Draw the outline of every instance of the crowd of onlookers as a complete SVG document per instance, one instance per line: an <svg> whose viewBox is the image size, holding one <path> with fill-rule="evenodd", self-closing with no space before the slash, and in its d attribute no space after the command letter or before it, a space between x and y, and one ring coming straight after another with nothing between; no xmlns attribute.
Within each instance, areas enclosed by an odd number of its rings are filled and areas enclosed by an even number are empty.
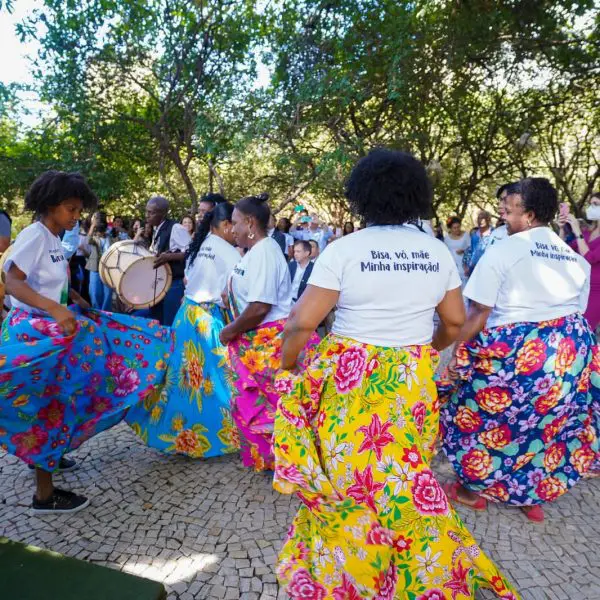
<svg viewBox="0 0 600 600"><path fill-rule="evenodd" d="M95 308L106 310L115 309L113 291L102 282L99 275L100 258L114 242L133 240L151 249L155 227L139 218L129 219L115 215L110 222L105 212L97 212L83 221L72 231L65 232L63 243L66 257L70 260L72 286ZM277 220L271 215L268 234L275 239L289 263L294 302L302 295L311 274L314 262L327 245L355 231L355 224L350 221L338 226L299 206L294 211L293 218L281 217ZM476 226L469 230L463 229L463 220L455 215L446 221L446 232L438 220L432 227L429 221L422 221L414 225L446 243L457 265L464 284L489 246L509 236L504 220L504 200L515 184L507 183L497 190L496 222L488 210L480 210L476 216ZM592 263L592 290L590 305L600 304L600 289L595 291L600 274L600 250L598 258L598 271L595 267L595 253L589 251L587 243L596 247L595 240L600 236L599 221L591 213L587 221L578 221L562 204L560 217L553 225L569 243ZM171 251L185 252L205 214L225 198L217 194L208 194L199 201L196 215L183 215L170 238ZM11 220L6 212L0 210L0 254L9 246L11 232ZM590 206L600 208L600 194L592 194Z"/></svg>

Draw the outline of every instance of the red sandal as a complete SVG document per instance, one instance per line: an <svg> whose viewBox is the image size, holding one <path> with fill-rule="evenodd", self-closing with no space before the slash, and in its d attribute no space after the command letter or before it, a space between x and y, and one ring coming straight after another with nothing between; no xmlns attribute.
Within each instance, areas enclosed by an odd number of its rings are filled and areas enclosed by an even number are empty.
<svg viewBox="0 0 600 600"><path fill-rule="evenodd" d="M540 505L534 505L532 506L522 506L521 509L525 514L528 519L529 520L536 523L544 523L544 511Z"/></svg>
<svg viewBox="0 0 600 600"><path fill-rule="evenodd" d="M474 503L470 503L467 501L460 498L458 494L458 489L463 486L457 480L456 482L444 485L443 488L446 494L451 501L455 503L461 504L476 511L485 511L487 508L487 500L481 497L479 497Z"/></svg>

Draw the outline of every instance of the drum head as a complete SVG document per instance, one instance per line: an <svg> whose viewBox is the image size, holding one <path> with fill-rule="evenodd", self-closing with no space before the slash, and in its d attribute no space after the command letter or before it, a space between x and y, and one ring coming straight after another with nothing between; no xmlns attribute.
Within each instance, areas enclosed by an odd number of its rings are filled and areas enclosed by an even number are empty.
<svg viewBox="0 0 600 600"><path fill-rule="evenodd" d="M167 264L154 269L154 256L140 258L128 266L120 279L117 292L122 301L131 307L137 309L149 308L160 302L165 296L171 285L172 280L171 267Z"/></svg>
<svg viewBox="0 0 600 600"><path fill-rule="evenodd" d="M109 248L102 256L99 263L99 275L104 284L107 285L113 289L118 290L120 280L123 274L131 264L137 261L141 257L153 256L146 248L132 240L125 240L112 244Z"/></svg>

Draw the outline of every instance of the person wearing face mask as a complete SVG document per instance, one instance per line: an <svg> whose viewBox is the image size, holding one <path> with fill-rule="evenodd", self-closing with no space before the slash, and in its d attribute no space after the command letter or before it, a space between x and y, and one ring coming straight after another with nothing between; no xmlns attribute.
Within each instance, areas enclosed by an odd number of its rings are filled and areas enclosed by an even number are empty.
<svg viewBox="0 0 600 600"><path fill-rule="evenodd" d="M488 500L520 507L532 522L544 521L543 503L557 500L582 478L594 464L598 449L594 418L594 404L600 392L600 355L595 337L583 315L588 302L590 265L553 232L549 225L556 215L558 203L556 190L546 178L529 178L521 181L506 198L505 215L509 237L488 249L473 272L463 294L471 301L468 317L458 338L459 344L448 370L449 379L440 381L440 391L447 399L442 408L442 428L443 448L458 477L458 481L447 489L449 498L477 510L485 510Z"/></svg>
<svg viewBox="0 0 600 600"><path fill-rule="evenodd" d="M586 211L586 219L592 222L592 226L589 230L582 232L579 222L573 214L564 213L559 217L560 235L562 239L566 239L565 224L569 225L575 238L570 243L571 247L584 257L591 265L590 295L587 309L584 315L595 331L600 324L600 191L592 194L589 205Z"/></svg>

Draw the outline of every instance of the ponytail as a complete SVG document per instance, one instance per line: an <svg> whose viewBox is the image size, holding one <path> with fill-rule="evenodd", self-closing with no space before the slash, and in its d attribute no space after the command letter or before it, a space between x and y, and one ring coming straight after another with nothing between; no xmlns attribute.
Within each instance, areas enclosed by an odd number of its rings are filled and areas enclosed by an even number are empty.
<svg viewBox="0 0 600 600"><path fill-rule="evenodd" d="M232 204L226 201L218 204L210 211L205 214L202 220L197 226L193 239L186 251L185 261L189 266L193 265L200 248L210 232L212 227L217 227L222 221L231 221L232 215L234 208Z"/></svg>

